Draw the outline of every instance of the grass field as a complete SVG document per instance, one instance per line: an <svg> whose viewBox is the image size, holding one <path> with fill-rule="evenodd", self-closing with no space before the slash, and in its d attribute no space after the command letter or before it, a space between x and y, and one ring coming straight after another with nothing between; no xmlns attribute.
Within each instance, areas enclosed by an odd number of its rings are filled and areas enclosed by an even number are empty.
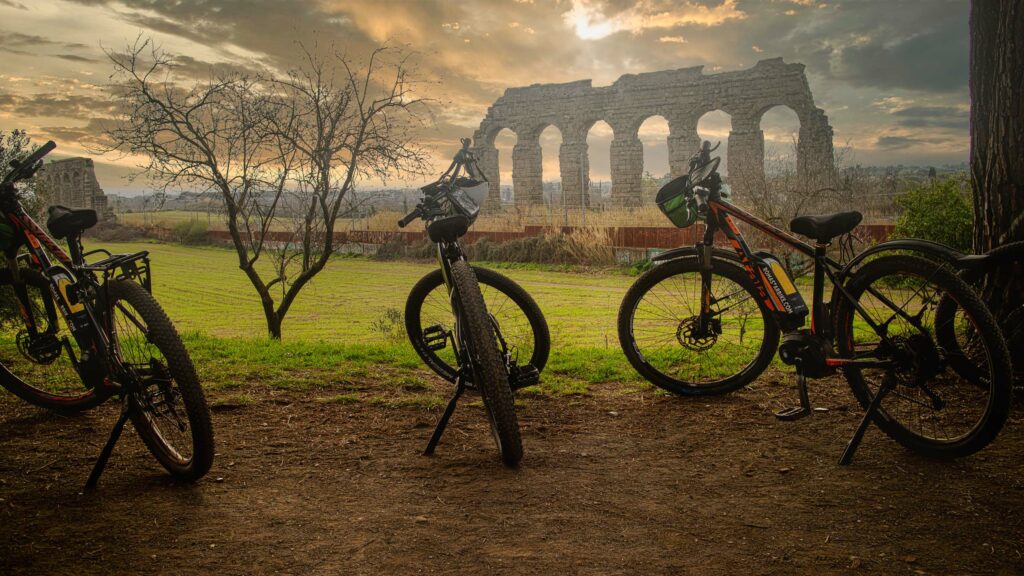
<svg viewBox="0 0 1024 576"><path fill-rule="evenodd" d="M345 370L390 372L397 380L429 377L406 338L400 318L408 292L416 281L436 267L430 263L383 262L362 258L335 258L303 291L285 318L282 343L272 342L266 336L265 321L255 292L238 267L235 254L228 249L157 243L108 243L104 246L116 252L148 250L152 257L154 293L184 336L208 382L268 381L281 386L305 386L323 380L325 369L343 380ZM552 356L545 374L544 390L581 393L591 384L609 381L639 381L619 349L615 325L618 304L634 277L615 271L598 272L560 271L553 269L506 268L501 271L521 284L542 307L552 332Z"/></svg>
<svg viewBox="0 0 1024 576"><path fill-rule="evenodd" d="M405 393L402 401L439 402L435 396L416 399L431 376L408 342L402 318L406 298L413 285L436 266L430 263L380 261L359 257L336 257L301 293L284 320L282 342L269 340L261 307L252 286L238 268L236 254L229 249L150 242L146 243L105 243L105 247L115 252L149 251L153 263L153 291L187 342L203 379L209 388L231 388L247 383L262 383L279 388L306 388L319 385L340 385L335 402L351 399L345 385L349 378L369 376L381 381L396 382ZM557 393L585 393L591 385L607 382L625 382L647 387L624 358L617 339L616 318L621 299L636 278L621 269L592 271L537 265L479 264L499 269L523 286L539 304L551 329L552 353L539 390ZM658 341L675 341L674 323L669 334L657 336ZM810 300L810 283L799 282L806 299ZM656 307L644 314L656 320L661 314ZM744 355L740 365L727 367L736 371L753 356ZM727 331L733 341L740 332L730 327ZM12 359L19 357L10 342Z"/></svg>

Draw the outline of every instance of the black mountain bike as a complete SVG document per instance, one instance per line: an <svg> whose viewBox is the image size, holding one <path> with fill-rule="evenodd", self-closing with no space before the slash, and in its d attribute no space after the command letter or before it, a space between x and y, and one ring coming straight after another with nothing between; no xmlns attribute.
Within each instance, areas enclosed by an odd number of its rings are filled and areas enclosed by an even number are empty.
<svg viewBox="0 0 1024 576"><path fill-rule="evenodd" d="M436 244L439 269L426 275L413 288L408 297L405 310L405 325L414 350L432 370L456 385L455 391L435 429L425 451L427 455L432 454L462 394L468 389L479 390L502 459L509 467L518 464L523 452L511 391L536 384L550 352L550 336L543 314L528 293L510 279L494 271L470 266L459 240L474 221L487 192L487 183L469 149L470 139L462 139L462 147L448 169L437 181L422 188L423 199L412 212L398 222L403 228L415 219L424 219L429 239ZM459 177L464 168L469 177Z"/></svg>
<svg viewBox="0 0 1024 576"><path fill-rule="evenodd" d="M994 439L1008 416L1012 371L1006 344L989 310L950 264L906 254L880 254L857 262L857 270L842 266L825 253L832 240L850 232L862 221L860 212L798 217L789 224L792 232L814 239L812 246L727 202L709 142L705 142L690 163L690 173L667 184L658 194L659 207L680 227L704 220L704 238L694 247L671 250L654 258L660 264L640 277L625 295L617 318L620 343L631 364L652 383L680 395L724 394L750 383L769 365L777 348L781 361L796 367L801 406L779 412L777 416L788 421L812 414L805 379L823 377L841 369L866 414L839 462L849 463L871 420L896 441L916 451L935 457L958 457L978 451ZM778 259L768 253L751 251L732 218L736 217L814 259L813 301L810 311ZM716 250L714 244L718 231L727 238L734 251ZM826 276L833 286L830 301L823 300ZM809 313L811 329L802 328Z"/></svg>
<svg viewBox="0 0 1024 576"><path fill-rule="evenodd" d="M80 234L98 222L95 210L50 206L47 224L51 237L23 210L15 183L33 176L55 144L49 141L21 161L12 162L12 169L0 184L0 209L5 237L6 268L0 272L0 289L6 290L18 309L17 318L5 321L0 331L0 385L30 403L66 414L92 408L114 396L120 399L123 409L86 484L94 488L125 425L130 418L146 446L175 479L197 481L210 470L214 454L210 414L192 362L172 323L151 294L151 269L147 251L116 255L102 249L84 253ZM66 240L67 252L53 239ZM87 263L87 257L100 255L100 259Z"/></svg>

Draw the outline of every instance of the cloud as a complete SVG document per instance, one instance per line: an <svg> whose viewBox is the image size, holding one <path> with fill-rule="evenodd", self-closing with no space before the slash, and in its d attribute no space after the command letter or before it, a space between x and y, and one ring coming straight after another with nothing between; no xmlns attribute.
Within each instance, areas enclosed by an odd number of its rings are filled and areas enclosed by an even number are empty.
<svg viewBox="0 0 1024 576"><path fill-rule="evenodd" d="M901 149L915 146L922 143L922 141L913 137L897 136L879 136L875 143L878 147L886 150Z"/></svg>
<svg viewBox="0 0 1024 576"><path fill-rule="evenodd" d="M689 25L710 27L721 25L730 20L743 19L747 17L746 13L736 7L736 0L725 0L713 7L691 1L639 0L627 8L607 14L609 6L603 6L591 0L572 0L572 8L562 16L565 21L581 39L590 40L600 39L621 31L638 33L648 29L666 29Z"/></svg>
<svg viewBox="0 0 1024 576"><path fill-rule="evenodd" d="M114 113L114 104L105 96L94 96L79 94L45 93L22 96L8 93L0 95L0 111L23 117L63 118L68 119L85 120L98 116L108 116Z"/></svg>
<svg viewBox="0 0 1024 576"><path fill-rule="evenodd" d="M253 7L251 0L219 0L215 2L159 2L155 0L71 0L82 31L103 31L103 44L109 48L131 41L138 30L179 53L177 74L186 79L204 79L212 73L269 70L278 74L296 65L299 40L324 55L337 49L357 59L381 42L410 46L417 66L415 77L423 81L418 93L438 100L435 126L422 132L422 138L443 160L450 156L444 143L471 134L491 103L509 87L592 78L596 86L609 84L623 74L704 65L707 73L748 68L761 58L780 57L805 64L816 103L825 109L836 130L836 142L853 141L859 150L880 150L879 137L928 140L966 136L967 0L936 0L928 2L819 2L812 0L571 0L551 1L419 0L415 2L381 2L377 0L276 0ZM21 27L26 33L0 31L0 50L6 50L5 74L37 80L44 75L57 77L57 84L4 81L8 96L0 96L3 125L26 125L10 98L30 99L33 91L49 95L75 90L99 99L106 95L71 87L72 80L105 79L111 69L99 59L95 38L59 27ZM105 114L98 103L61 102L75 117L47 124L71 126ZM903 98L900 104L874 105L885 98ZM27 58L42 51L46 58ZM898 141L880 140L886 147Z"/></svg>
<svg viewBox="0 0 1024 576"><path fill-rule="evenodd" d="M969 109L950 106L912 106L893 111L892 115L898 118L898 123L902 126L912 128L946 128L964 131L969 130Z"/></svg>

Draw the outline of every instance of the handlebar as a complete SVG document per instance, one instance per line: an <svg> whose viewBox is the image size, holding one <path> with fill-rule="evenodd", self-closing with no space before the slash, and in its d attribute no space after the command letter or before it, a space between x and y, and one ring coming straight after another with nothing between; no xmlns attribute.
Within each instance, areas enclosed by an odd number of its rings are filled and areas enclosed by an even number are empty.
<svg viewBox="0 0 1024 576"><path fill-rule="evenodd" d="M48 141L22 160L15 160L11 162L12 169L4 179L2 185L5 187L11 185L20 180L32 177L38 168L38 163L50 152L56 148L56 143L52 141Z"/></svg>
<svg viewBox="0 0 1024 576"><path fill-rule="evenodd" d="M398 221L398 225L401 229L405 227L410 223L421 216L423 212L422 208L418 207L407 215Z"/></svg>

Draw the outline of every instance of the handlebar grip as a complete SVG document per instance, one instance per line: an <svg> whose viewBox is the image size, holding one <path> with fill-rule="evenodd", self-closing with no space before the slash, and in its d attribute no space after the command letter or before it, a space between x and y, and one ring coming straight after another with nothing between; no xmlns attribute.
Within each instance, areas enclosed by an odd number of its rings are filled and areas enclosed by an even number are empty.
<svg viewBox="0 0 1024 576"><path fill-rule="evenodd" d="M56 143L51 140L45 143L38 148L28 157L21 161L19 169L26 170L32 169L36 163L44 157L50 152L56 148Z"/></svg>
<svg viewBox="0 0 1024 576"><path fill-rule="evenodd" d="M401 228L407 227L406 226L421 215L422 211L418 208L398 221L398 226Z"/></svg>

